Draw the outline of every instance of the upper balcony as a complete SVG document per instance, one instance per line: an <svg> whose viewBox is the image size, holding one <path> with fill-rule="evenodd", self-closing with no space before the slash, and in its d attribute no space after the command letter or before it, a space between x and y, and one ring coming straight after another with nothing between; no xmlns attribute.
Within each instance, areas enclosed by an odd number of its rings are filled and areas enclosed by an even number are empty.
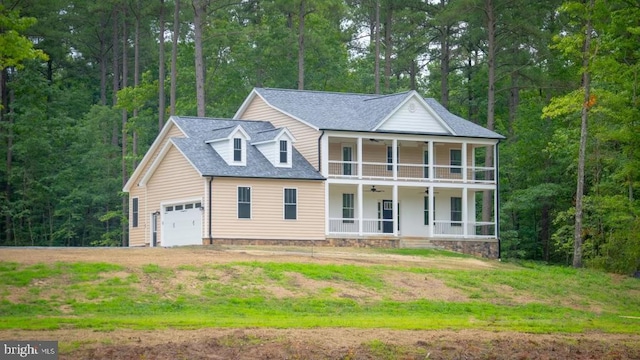
<svg viewBox="0 0 640 360"><path fill-rule="evenodd" d="M325 176L329 178L393 180L429 182L452 182L494 184L496 179L495 154L495 144L463 142L416 141L388 139L331 137L328 140L328 164Z"/></svg>

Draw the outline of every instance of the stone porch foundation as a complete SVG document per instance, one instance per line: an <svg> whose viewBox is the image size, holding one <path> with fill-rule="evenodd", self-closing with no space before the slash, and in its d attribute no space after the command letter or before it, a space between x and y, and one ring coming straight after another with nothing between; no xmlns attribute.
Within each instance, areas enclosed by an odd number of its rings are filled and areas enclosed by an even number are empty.
<svg viewBox="0 0 640 360"><path fill-rule="evenodd" d="M490 259L497 259L499 255L499 244L497 239L467 239L463 240L453 239L400 238L384 237L329 237L325 239L312 240L252 239L226 239L214 238L211 243L210 239L203 239L203 245L208 245L213 244L218 245L241 246L297 246L302 247L306 246L329 247L377 248L428 248L443 249Z"/></svg>

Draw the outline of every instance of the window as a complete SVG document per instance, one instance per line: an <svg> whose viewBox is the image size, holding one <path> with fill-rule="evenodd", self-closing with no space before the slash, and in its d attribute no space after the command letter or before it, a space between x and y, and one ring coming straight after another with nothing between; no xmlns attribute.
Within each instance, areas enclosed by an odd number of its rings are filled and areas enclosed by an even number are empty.
<svg viewBox="0 0 640 360"><path fill-rule="evenodd" d="M461 150L459 149L451 149L450 152L450 173L455 174L461 174L461 167L462 163L461 156Z"/></svg>
<svg viewBox="0 0 640 360"><path fill-rule="evenodd" d="M343 175L352 175L352 165L353 157L352 155L353 151L352 147L348 146L344 146L346 147L343 147Z"/></svg>
<svg viewBox="0 0 640 360"><path fill-rule="evenodd" d="M462 226L461 222L462 220L462 199L459 197L452 197L451 200L451 226Z"/></svg>
<svg viewBox="0 0 640 360"><path fill-rule="evenodd" d="M429 162L429 150L427 149L425 149L423 153L423 178L429 178L429 166L428 168Z"/></svg>
<svg viewBox="0 0 640 360"><path fill-rule="evenodd" d="M193 205L195 204L185 204L185 209L193 209Z"/></svg>
<svg viewBox="0 0 640 360"><path fill-rule="evenodd" d="M168 206L165 208L166 212L174 211L172 210L174 209L173 206Z"/></svg>
<svg viewBox="0 0 640 360"><path fill-rule="evenodd" d="M133 198L132 201L132 227L138 227L139 209L139 199L137 198Z"/></svg>
<svg viewBox="0 0 640 360"><path fill-rule="evenodd" d="M284 219L294 220L297 219L297 189L284 188Z"/></svg>
<svg viewBox="0 0 640 360"><path fill-rule="evenodd" d="M233 150L234 162L238 162L242 161L242 139L238 138L234 138L234 146Z"/></svg>
<svg viewBox="0 0 640 360"><path fill-rule="evenodd" d="M285 140L281 140L279 144L280 144L280 152L279 150L280 158L280 163L288 163L288 142Z"/></svg>
<svg viewBox="0 0 640 360"><path fill-rule="evenodd" d="M426 196L424 198L424 217L423 224L426 225L430 225L429 220L429 198L430 197Z"/></svg>
<svg viewBox="0 0 640 360"><path fill-rule="evenodd" d="M343 223L354 223L354 221L353 220L349 220L347 219L352 219L354 218L354 194L343 194L343 208L342 213Z"/></svg>
<svg viewBox="0 0 640 360"><path fill-rule="evenodd" d="M182 208L185 206L181 205L176 205L175 208L176 211L180 211L184 209Z"/></svg>
<svg viewBox="0 0 640 360"><path fill-rule="evenodd" d="M251 187L238 187L238 218L243 219L251 219Z"/></svg>
<svg viewBox="0 0 640 360"><path fill-rule="evenodd" d="M393 169L393 147L391 146L387 146L387 171L392 171Z"/></svg>

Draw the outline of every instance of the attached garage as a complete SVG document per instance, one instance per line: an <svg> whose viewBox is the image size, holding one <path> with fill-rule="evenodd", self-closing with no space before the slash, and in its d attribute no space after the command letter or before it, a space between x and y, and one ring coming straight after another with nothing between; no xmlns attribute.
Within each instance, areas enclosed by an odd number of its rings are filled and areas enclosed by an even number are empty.
<svg viewBox="0 0 640 360"><path fill-rule="evenodd" d="M163 205L162 234L162 246L168 247L173 246L196 245L202 245L202 220L203 214L201 202L189 202L187 203Z"/></svg>

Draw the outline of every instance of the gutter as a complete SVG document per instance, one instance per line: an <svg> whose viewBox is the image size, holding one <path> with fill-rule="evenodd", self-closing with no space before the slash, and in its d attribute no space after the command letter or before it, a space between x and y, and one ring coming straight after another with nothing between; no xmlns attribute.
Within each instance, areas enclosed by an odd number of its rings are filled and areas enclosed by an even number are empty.
<svg viewBox="0 0 640 360"><path fill-rule="evenodd" d="M209 244L213 246L212 229L212 182L214 178L212 175L210 178L209 176L209 182L208 211L209 215L208 224L208 232Z"/></svg>

